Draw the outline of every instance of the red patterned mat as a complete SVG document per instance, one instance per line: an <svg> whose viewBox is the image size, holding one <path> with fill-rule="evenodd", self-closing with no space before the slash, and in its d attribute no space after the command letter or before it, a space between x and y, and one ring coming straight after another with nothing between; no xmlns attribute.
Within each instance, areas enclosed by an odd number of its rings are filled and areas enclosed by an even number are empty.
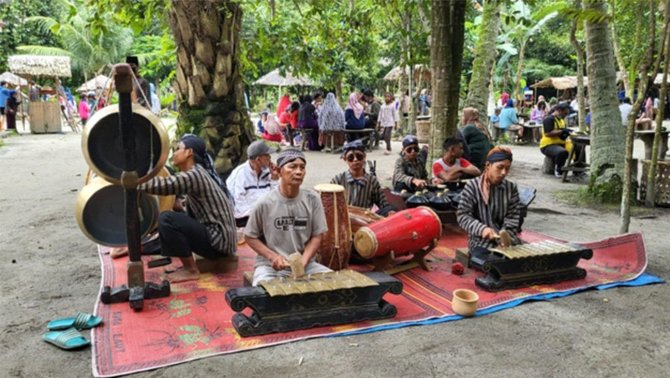
<svg viewBox="0 0 670 378"><path fill-rule="evenodd" d="M480 297L480 311L549 293L569 292L634 279L644 272L647 263L642 234L628 234L594 242L580 243L594 250L592 260L582 260L579 265L589 273L585 279L564 282L552 285L541 285L520 289L489 293L474 286L474 279L479 273L468 270L461 276L451 275L451 266L455 248L466 246L466 235L454 229L445 233L438 246L428 257L431 267L429 272L416 268L394 276L403 282L404 288L402 295L386 294L385 299L397 307L398 313L394 319L358 323L246 338L241 338L231 325L232 311L225 302L226 289L243 285L242 272L253 270L254 253L245 244L238 249L240 260L238 272L224 275L203 274L198 281L172 285L171 297L145 301L143 312L133 312L127 303L108 305L97 302L96 313L104 319L103 325L94 329L92 333L93 354L93 375L102 377L113 376L157 368L220 354L236 352L304 339L346 333L352 331L408 325L427 319L446 318L457 319L451 309L452 292L457 288L467 288L477 291ZM102 285L115 287L126 283L126 258L113 260L101 250ZM159 283L159 275L165 268L146 269L145 280ZM546 235L525 231L521 237L527 242L548 239Z"/></svg>

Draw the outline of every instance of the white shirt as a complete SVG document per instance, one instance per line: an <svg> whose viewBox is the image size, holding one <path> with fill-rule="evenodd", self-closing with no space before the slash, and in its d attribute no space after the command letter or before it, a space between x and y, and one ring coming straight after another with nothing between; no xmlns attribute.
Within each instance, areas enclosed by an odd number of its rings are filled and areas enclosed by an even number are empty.
<svg viewBox="0 0 670 378"><path fill-rule="evenodd" d="M278 180L271 180L271 176L269 171L265 171L261 173L260 178L252 168L249 161L236 167L227 179L226 184L233 198L234 206L234 215L236 219L242 218L250 215L250 213L257 201L268 193L274 188L278 186Z"/></svg>
<svg viewBox="0 0 670 378"><path fill-rule="evenodd" d="M395 108L393 103L389 104L384 104L381 106L378 118L378 121L382 127L394 127L399 120L398 117L398 113Z"/></svg>
<svg viewBox="0 0 670 378"><path fill-rule="evenodd" d="M623 125L627 125L628 116L629 114L632 110L632 105L625 103L623 103L619 105L619 109L621 114L622 122Z"/></svg>

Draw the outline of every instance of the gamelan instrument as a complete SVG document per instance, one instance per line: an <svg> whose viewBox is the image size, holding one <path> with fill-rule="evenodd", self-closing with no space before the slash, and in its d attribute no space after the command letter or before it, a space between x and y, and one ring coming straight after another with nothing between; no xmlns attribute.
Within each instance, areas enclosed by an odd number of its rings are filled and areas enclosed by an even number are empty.
<svg viewBox="0 0 670 378"><path fill-rule="evenodd" d="M158 212L157 200L138 191L138 185L149 180L161 171L167 158L168 150L167 132L157 117L143 107L131 104L131 93L133 89L133 73L129 64L118 64L113 67L114 85L119 94L119 103L105 108L94 114L87 123L82 135L82 151L89 166L101 180L94 179L95 186L87 185L80 194L77 207L77 219L83 232L94 240L109 245L128 245L129 257L127 274L128 284L113 289L106 285L100 297L102 304L129 302L130 307L137 311L143 308L144 299L149 299L170 296L170 284L166 280L159 284L144 282L144 268L141 258L141 239L143 234L155 226Z"/></svg>
<svg viewBox="0 0 670 378"><path fill-rule="evenodd" d="M319 193L323 206L326 218L328 230L322 239L316 254L317 258L317 262L333 270L340 270L346 268L351 254L351 245L352 235L349 216L344 187L336 184L318 184L313 188Z"/></svg>
<svg viewBox="0 0 670 378"><path fill-rule="evenodd" d="M290 331L314 327L349 323L368 320L384 319L394 317L397 312L396 307L382 299L385 293L401 294L403 286L399 280L380 272L359 273L348 269L337 271L307 275L297 279L289 278L280 278L261 282L258 287L233 288L226 292L226 301L234 312L232 323L238 333L243 337ZM248 307L252 310L252 315L246 315L242 312Z"/></svg>
<svg viewBox="0 0 670 378"><path fill-rule="evenodd" d="M367 226L361 227L354 236L354 244L357 252L365 259L384 259L380 261L390 262L397 256L414 254L415 260L422 268L429 270L422 258L436 246L442 231L442 226L439 216L431 209L424 206L414 208L400 211L384 219ZM379 269L380 265L375 267Z"/></svg>
<svg viewBox="0 0 670 378"><path fill-rule="evenodd" d="M483 266L483 270L487 275L474 280L477 285L488 291L497 291L512 288L525 287L533 285L551 283L582 278L586 277L586 270L576 266L581 259L590 259L593 254L592 250L575 243L564 243L548 240L536 242L507 247L492 248L488 249L500 259L488 259Z"/></svg>
<svg viewBox="0 0 670 378"><path fill-rule="evenodd" d="M363 208L349 205L348 210L351 227L352 234L355 234L361 227L368 226L376 222L386 218L368 209Z"/></svg>

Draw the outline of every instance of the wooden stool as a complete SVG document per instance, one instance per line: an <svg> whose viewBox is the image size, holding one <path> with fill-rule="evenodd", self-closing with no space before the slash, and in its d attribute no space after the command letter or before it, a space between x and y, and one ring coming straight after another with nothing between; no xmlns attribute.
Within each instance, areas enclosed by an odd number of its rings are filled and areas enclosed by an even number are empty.
<svg viewBox="0 0 670 378"><path fill-rule="evenodd" d="M550 175L554 175L555 168L555 164L553 159L548 156L545 155L543 163L542 172L542 173Z"/></svg>
<svg viewBox="0 0 670 378"><path fill-rule="evenodd" d="M238 257L235 255L222 257L218 259L206 259L197 255L195 255L196 264L201 273L211 273L215 274L226 273L232 272L237 270L238 266Z"/></svg>

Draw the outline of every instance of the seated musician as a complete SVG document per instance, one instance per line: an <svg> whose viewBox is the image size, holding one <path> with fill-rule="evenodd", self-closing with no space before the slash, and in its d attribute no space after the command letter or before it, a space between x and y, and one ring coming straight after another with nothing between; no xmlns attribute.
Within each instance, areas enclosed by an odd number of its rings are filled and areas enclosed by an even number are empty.
<svg viewBox="0 0 670 378"><path fill-rule="evenodd" d="M277 172L272 170L274 165L270 155L271 149L262 141L255 141L248 146L247 150L248 162L240 165L233 170L225 182L231 193L235 209L235 219L237 227L245 227L252 208L257 201L278 185L278 177Z"/></svg>
<svg viewBox="0 0 670 378"><path fill-rule="evenodd" d="M446 139L443 145L443 157L434 162L432 168L434 180L435 184L443 184L449 182L456 182L463 178L479 176L481 172L479 169L463 157L463 141L455 137L451 137Z"/></svg>
<svg viewBox="0 0 670 378"><path fill-rule="evenodd" d="M519 226L520 214L520 201L516 184L506 179L512 164L512 151L505 147L494 147L488 154L484 174L468 182L463 189L457 213L458 225L468 233L468 245L471 262L474 266L481 266L488 258L493 258L488 249L503 244L522 244L516 234L521 230Z"/></svg>
<svg viewBox="0 0 670 378"><path fill-rule="evenodd" d="M158 195L186 195L186 212L167 211L160 214L159 221L161 255L180 258L183 268L172 273L167 277L172 283L197 279L200 273L194 259L193 252L209 260L234 255L236 248L236 234L233 205L225 192L220 178L213 168L213 162L207 153L204 140L192 134L187 134L181 138L173 155L173 164L181 170L177 175L165 177L156 177L138 187L139 190Z"/></svg>
<svg viewBox="0 0 670 378"><path fill-rule="evenodd" d="M298 149L288 148L278 155L276 168L280 177L278 187L259 200L251 212L244 233L247 244L257 253L252 285L257 286L259 282L279 277L291 277L288 260L288 256L295 252L302 253L301 262L305 269L305 274L310 274L331 271L328 268L314 261L315 255L323 236L327 231L327 225L321 198L314 192L300 188L306 173L306 160L304 154Z"/></svg>
<svg viewBox="0 0 670 378"><path fill-rule="evenodd" d="M360 140L355 140L344 145L342 157L350 169L337 175L330 182L345 187L346 196L348 205L369 209L376 205L378 209L377 213L381 215L388 215L393 209L388 202L383 192L380 184L376 176L366 172L365 168L366 160L366 156L365 147Z"/></svg>
<svg viewBox="0 0 670 378"><path fill-rule="evenodd" d="M570 105L567 103L560 103L552 109L551 114L543 119L542 137L540 141L540 148L542 153L553 160L554 164L554 173L556 177L561 177L563 173L563 168L573 146L570 140L568 140L571 130L567 128L566 120L565 119L570 112ZM575 151L577 157L582 156L581 151Z"/></svg>
<svg viewBox="0 0 670 378"><path fill-rule="evenodd" d="M417 137L412 135L408 135L403 138L401 156L395 162L392 184L395 191L407 190L413 192L419 189L423 189L427 184L428 175L425 166L428 153L427 145L420 149Z"/></svg>

